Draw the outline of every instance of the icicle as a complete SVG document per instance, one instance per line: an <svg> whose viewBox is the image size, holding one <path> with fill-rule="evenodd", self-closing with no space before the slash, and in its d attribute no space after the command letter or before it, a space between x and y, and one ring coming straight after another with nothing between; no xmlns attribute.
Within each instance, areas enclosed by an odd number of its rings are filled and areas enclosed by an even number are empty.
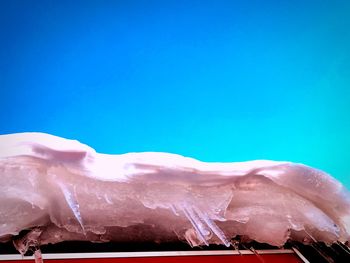
<svg viewBox="0 0 350 263"><path fill-rule="evenodd" d="M201 219L204 220L204 221L218 238L226 245L224 246L228 247L231 245L222 231L209 217L206 213L204 213L201 211L196 207L194 207L195 212L196 212Z"/></svg>
<svg viewBox="0 0 350 263"><path fill-rule="evenodd" d="M105 201L109 204L111 205L114 203L112 201L106 193L105 192L104 197Z"/></svg>
<svg viewBox="0 0 350 263"><path fill-rule="evenodd" d="M41 252L40 248L37 248L34 253L35 263L43 263L42 253Z"/></svg>
<svg viewBox="0 0 350 263"><path fill-rule="evenodd" d="M323 259L329 263L335 263L335 261L325 253L322 249L318 248L317 243L313 243L312 242L311 247L314 248L317 252Z"/></svg>
<svg viewBox="0 0 350 263"><path fill-rule="evenodd" d="M58 183L64 195L65 199L72 211L75 217L79 223L82 229L84 234L86 233L83 224L83 222L79 208L79 205L74 195L68 190L66 186L61 183Z"/></svg>
<svg viewBox="0 0 350 263"><path fill-rule="evenodd" d="M23 257L24 255L28 249L35 247L38 247L40 242L39 239L42 232L42 230L39 227L32 229L30 232L23 237L19 239L13 240L13 243L16 249L20 252Z"/></svg>
<svg viewBox="0 0 350 263"><path fill-rule="evenodd" d="M311 240L316 243L317 242L315 238L305 229L304 230L304 231Z"/></svg>
<svg viewBox="0 0 350 263"><path fill-rule="evenodd" d="M208 246L209 245L205 237L208 234L204 232L204 227L202 223L198 217L191 208L185 205L183 208L183 210L186 216L189 220L194 228L195 228L197 235L197 236L202 242Z"/></svg>
<svg viewBox="0 0 350 263"><path fill-rule="evenodd" d="M338 245L342 250L344 252L349 255L350 255L350 253L348 249L344 248L345 245L346 247L346 245L339 241L336 242Z"/></svg>
<svg viewBox="0 0 350 263"><path fill-rule="evenodd" d="M253 247L248 248L251 250L249 251L252 251L258 258L260 262L265 263L265 261L258 253Z"/></svg>
<svg viewBox="0 0 350 263"><path fill-rule="evenodd" d="M176 207L174 207L176 206L171 204L170 207L173 213L177 216L179 216L179 214Z"/></svg>
<svg viewBox="0 0 350 263"><path fill-rule="evenodd" d="M234 249L235 250L240 254L238 255L242 255L239 249L239 241L237 240L232 240L232 242L231 243Z"/></svg>

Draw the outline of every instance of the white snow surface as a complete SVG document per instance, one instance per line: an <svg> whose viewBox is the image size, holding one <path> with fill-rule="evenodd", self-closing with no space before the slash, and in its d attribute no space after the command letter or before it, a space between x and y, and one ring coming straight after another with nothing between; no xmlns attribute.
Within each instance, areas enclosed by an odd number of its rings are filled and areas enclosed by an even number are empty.
<svg viewBox="0 0 350 263"><path fill-rule="evenodd" d="M167 242L179 240L187 241L191 246L214 244L223 244L230 247L232 237L239 235L251 240L281 246L289 239L304 242L323 241L327 243L338 241L346 241L350 239L350 195L343 185L325 172L302 164L263 160L227 163L208 163L175 154L156 152L129 153L117 155L100 154L90 147L78 142L43 133L19 133L0 136L0 241L6 242L12 239L18 250L23 253L31 246L70 240L89 240L93 242L119 241L124 242ZM31 230L27 235L18 236L21 230Z"/></svg>

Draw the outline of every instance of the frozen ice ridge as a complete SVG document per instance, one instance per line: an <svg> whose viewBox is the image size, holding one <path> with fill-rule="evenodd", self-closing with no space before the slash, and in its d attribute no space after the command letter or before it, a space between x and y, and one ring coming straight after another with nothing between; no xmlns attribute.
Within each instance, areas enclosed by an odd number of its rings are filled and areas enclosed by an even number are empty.
<svg viewBox="0 0 350 263"><path fill-rule="evenodd" d="M12 239L18 250L23 253L30 247L70 240L89 240L94 242L123 241L163 242L185 240L192 246L219 244L231 245L231 240L237 235L243 236L249 239L281 246L289 239L305 242L322 241L329 243L349 240L350 226L350 199L348 191L337 181L325 172L301 164L265 160L231 163L207 163L175 154L150 152L110 155L97 153L91 148L74 140L69 140L42 133L20 133L0 136L0 241L5 242ZM30 230L27 234L19 233L23 230Z"/></svg>

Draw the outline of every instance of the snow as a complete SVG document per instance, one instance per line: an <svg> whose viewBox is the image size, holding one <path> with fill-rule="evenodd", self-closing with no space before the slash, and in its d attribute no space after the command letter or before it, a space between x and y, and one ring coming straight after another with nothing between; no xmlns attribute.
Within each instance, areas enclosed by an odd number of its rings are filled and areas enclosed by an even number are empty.
<svg viewBox="0 0 350 263"><path fill-rule="evenodd" d="M302 164L264 160L230 163L207 163L175 154L155 152L129 153L118 155L97 154L94 149L78 142L43 133L19 133L0 136L0 241L4 242L13 239L18 250L23 254L29 247L69 240L89 240L94 242L123 241L163 242L185 240L192 246L215 244L231 245L231 239L239 234L256 241L281 246L289 239L305 242L322 241L329 243L349 240L350 220L350 195L343 185L326 173ZM22 237L17 236L21 230L33 230Z"/></svg>

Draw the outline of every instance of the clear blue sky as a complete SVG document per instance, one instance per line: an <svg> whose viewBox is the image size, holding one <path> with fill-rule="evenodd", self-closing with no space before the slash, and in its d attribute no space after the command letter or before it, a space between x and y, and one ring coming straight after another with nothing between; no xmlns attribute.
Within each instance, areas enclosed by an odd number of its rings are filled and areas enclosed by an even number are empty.
<svg viewBox="0 0 350 263"><path fill-rule="evenodd" d="M120 1L23 1L0 1L0 134L29 131L39 131L79 140L93 147L99 152L118 153L133 151L167 151L194 157L206 161L239 161L257 159L289 160L314 166L329 172L350 187L350 1Z"/></svg>

